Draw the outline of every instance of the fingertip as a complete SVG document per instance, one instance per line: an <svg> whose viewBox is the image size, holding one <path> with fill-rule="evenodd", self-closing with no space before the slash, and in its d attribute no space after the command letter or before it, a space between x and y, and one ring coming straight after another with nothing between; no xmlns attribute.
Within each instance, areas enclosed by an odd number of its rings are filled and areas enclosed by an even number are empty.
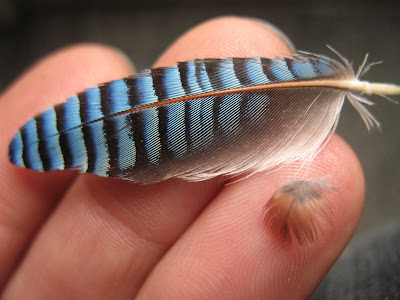
<svg viewBox="0 0 400 300"><path fill-rule="evenodd" d="M0 141L4 140L2 144L7 145L11 139L16 130L32 117L50 107L64 101L70 96L87 88L112 80L130 76L134 71L134 67L125 54L116 48L105 45L86 43L69 46L55 51L43 58L33 65L12 84L7 89L0 97L0 117L4 122L0 136ZM6 147L3 148L4 152L6 154Z"/></svg>
<svg viewBox="0 0 400 300"><path fill-rule="evenodd" d="M365 194L365 184L362 169L357 156L348 144L338 135L334 134L332 138L313 160L310 166L306 167L300 163L288 166L271 173L261 174L249 179L264 187L264 195L254 195L255 199L274 200L268 202L272 210L267 220L263 219L266 215L268 207L264 207L264 211L259 210L263 234L265 238L263 242L270 262L270 272L275 276L268 283L281 298L289 298L310 295L319 282L338 258L354 234L362 212ZM295 201L299 191L289 191L284 189L297 180L301 180L303 196L307 195L307 202ZM297 279L286 283L284 278L289 278L295 274ZM304 182L312 184L304 190ZM261 207L265 206L266 202L260 201ZM314 194L319 190L319 195Z"/></svg>
<svg viewBox="0 0 400 300"><path fill-rule="evenodd" d="M290 54L293 47L288 38L275 27L266 25L258 20L248 18L232 16L224 16L208 20L198 25L185 33L175 42L171 46L157 61L155 66L168 66L180 61L199 58L218 57L250 57L254 56L273 57L280 55Z"/></svg>
<svg viewBox="0 0 400 300"><path fill-rule="evenodd" d="M35 171L19 168L8 161L9 144L16 131L26 122L40 112L56 104L64 101L73 94L87 88L103 82L127 76L133 72L133 66L125 56L120 51L108 46L96 44L77 44L56 51L43 58L32 66L15 81L0 97L0 118L3 122L0 131L0 198L7 199L7 206L11 203L13 207L11 217L13 222L22 222L23 226L19 224L14 226L22 228L29 227L35 229L37 220L43 219L55 202L69 186L75 177L75 173L65 172L39 173ZM20 218L23 213L30 216Z"/></svg>
<svg viewBox="0 0 400 300"><path fill-rule="evenodd" d="M5 107L9 111L15 108L19 109L19 115L28 113L31 118L33 113L38 112L55 104L63 101L73 94L100 83L129 76L135 71L134 66L123 52L113 47L105 45L90 43L83 43L70 46L54 51L41 59L33 65L16 80L2 95L0 104Z"/></svg>
<svg viewBox="0 0 400 300"><path fill-rule="evenodd" d="M354 232L361 214L364 192L364 181L361 168L356 156L344 140L335 135L317 156L309 168L301 169L301 164L288 171L280 170L267 174L259 174L239 181L225 188L207 208L158 266L145 284L143 291L158 296L175 288L176 293L193 292L193 285L204 272L210 283L217 282L215 289L210 288L205 291L217 296L219 279L225 284L231 284L228 290L234 295L251 291L256 295L275 295L279 298L289 298L309 295L340 254ZM289 54L293 49L280 34L257 21L235 17L223 17L210 20L199 25L179 38L157 61L156 66L166 66L190 59L210 57L245 56L272 56ZM337 192L327 193L326 198L317 200L323 207L307 207L300 217L295 217L291 225L294 229L294 234L300 242L311 247L284 246L274 236L270 229L263 227L261 209L273 192L289 180L293 180L304 175L308 178L318 179L331 174L328 183L339 190ZM311 216L317 212L330 221L320 224L316 235ZM182 260L186 262L184 270L176 272L176 264ZM282 235L282 226L278 227L278 235L288 238L287 229ZM292 200L289 196L284 204L284 210L289 206ZM296 233L297 226L309 228ZM224 280L227 274L231 281ZM158 288L154 289L154 281Z"/></svg>
<svg viewBox="0 0 400 300"><path fill-rule="evenodd" d="M249 19L257 22L268 29L269 30L273 32L279 37L281 38L281 39L286 45L290 52L294 52L297 50L296 49L293 43L290 39L281 29L277 27L273 24L265 20L260 18L255 18L253 17Z"/></svg>
<svg viewBox="0 0 400 300"><path fill-rule="evenodd" d="M286 167L265 176L264 180L271 182L272 194L264 209L264 214L266 229L276 240L291 241L294 237L302 245L319 244L325 247L332 247L329 243L334 243L333 247L337 247L337 251L341 251L352 237L361 216L365 195L365 182L361 166L356 155L349 145L339 135L334 135L329 142L315 158L308 168L299 163Z"/></svg>
<svg viewBox="0 0 400 300"><path fill-rule="evenodd" d="M347 142L341 137L335 134L330 142L326 147L326 150L322 152L319 160L321 164L325 162L327 169L330 169L331 177L329 181L338 191L327 196L331 198L332 206L334 210L333 236L329 239L335 238L338 242L337 246L341 245L341 250L345 247L353 235L356 229L362 214L365 197L365 180L363 170L356 154Z"/></svg>
<svg viewBox="0 0 400 300"><path fill-rule="evenodd" d="M48 54L33 65L29 71L45 64L46 67L53 68L53 64L57 64L57 69L62 71L62 67L69 67L69 63L74 68L84 67L85 68L93 68L104 69L110 72L110 76L116 73L124 72L131 73L135 70L134 65L127 55L120 49L112 45L93 43L88 42L86 43L80 43L69 45L63 48L58 49ZM75 64L76 62L80 64Z"/></svg>

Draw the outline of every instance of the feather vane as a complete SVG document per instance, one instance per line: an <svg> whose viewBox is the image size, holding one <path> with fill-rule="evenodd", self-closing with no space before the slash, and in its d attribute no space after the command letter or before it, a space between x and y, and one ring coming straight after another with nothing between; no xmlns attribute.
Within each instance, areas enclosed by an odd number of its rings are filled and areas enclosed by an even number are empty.
<svg viewBox="0 0 400 300"><path fill-rule="evenodd" d="M52 107L30 120L18 130L9 146L9 160L18 166L42 171L73 169L106 177L116 177L143 183L155 182L175 177L191 180L203 180L222 175L235 175L262 171L299 160L310 161L334 131L346 96L359 113L369 128L379 124L364 105L372 103L358 94L400 94L400 86L365 82L357 80L362 71L355 73L346 60L342 63L324 56L305 52L299 52L291 57L202 59L180 62L175 66L146 70L134 76L102 84L72 96L64 103Z"/></svg>

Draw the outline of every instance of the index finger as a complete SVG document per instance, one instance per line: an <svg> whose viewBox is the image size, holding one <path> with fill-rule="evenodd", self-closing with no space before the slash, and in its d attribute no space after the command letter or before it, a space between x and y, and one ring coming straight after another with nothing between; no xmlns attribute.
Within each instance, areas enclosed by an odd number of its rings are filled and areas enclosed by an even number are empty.
<svg viewBox="0 0 400 300"><path fill-rule="evenodd" d="M79 178L65 195L62 202L36 238L19 269L13 277L5 293L6 297L20 299L27 293L32 297L47 299L57 291L67 291L77 298L103 299L132 298L137 292L150 271L169 248L189 226L224 183L220 180L213 180L196 183L191 183L180 180L172 180L144 186L88 175ZM158 66L174 64L179 61L199 55L207 57L224 56L241 56L250 51L252 55L256 55L260 37L269 42L268 49L274 47L278 53L289 52L282 40L269 30L257 23L242 18L221 18L203 23L182 36L158 61ZM232 41L246 40L242 45L233 47ZM180 55L167 56L180 49ZM38 277L42 279L41 284L36 282Z"/></svg>
<svg viewBox="0 0 400 300"><path fill-rule="evenodd" d="M86 44L67 48L56 52L34 65L3 93L0 97L0 211L0 284L1 287L37 228L46 217L73 180L76 174L69 172L55 172L41 174L35 171L15 167L8 160L8 145L16 130L36 114L51 106L63 101L77 91L96 84L132 74L133 67L124 56L115 50L109 47Z"/></svg>
<svg viewBox="0 0 400 300"><path fill-rule="evenodd" d="M258 174L226 186L216 195L215 199L167 253L148 277L138 296L140 299L302 299L309 295L339 255L353 234L360 216L364 197L364 184L362 172L356 156L347 144L335 134L324 149L320 152L306 172L298 172L302 167L298 164L272 172ZM332 205L332 211L329 215L330 222L320 224L321 238L311 245L300 247L295 243L289 244L283 243L274 236L271 231L266 229L262 219L262 210L277 188L294 179L317 179L332 174L330 182L338 190L327 195L326 202ZM238 25L238 32L214 51L224 56L277 56L283 54L284 49L277 47L272 36L260 36L254 39L249 47L241 48L250 40L242 36ZM162 57L162 61L172 59L188 59L187 49L193 50L197 57L210 55L203 50L209 44L217 46L216 40L221 41L221 37L211 35L210 39L197 41L198 37L194 36L192 40L183 40L176 48L172 48ZM246 52L237 54L236 48L242 49ZM214 29L210 26L209 33Z"/></svg>

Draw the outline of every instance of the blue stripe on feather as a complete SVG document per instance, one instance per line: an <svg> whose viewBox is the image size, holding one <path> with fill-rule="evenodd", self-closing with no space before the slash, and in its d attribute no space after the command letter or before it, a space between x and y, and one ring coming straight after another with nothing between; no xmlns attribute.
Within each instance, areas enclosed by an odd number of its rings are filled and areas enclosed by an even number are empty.
<svg viewBox="0 0 400 300"><path fill-rule="evenodd" d="M296 79L292 73L289 69L285 61L279 60L269 60L271 64L271 71L278 81L291 81Z"/></svg>
<svg viewBox="0 0 400 300"><path fill-rule="evenodd" d="M234 66L232 60L233 59L225 59L220 62L220 68L218 74L219 79L222 84L221 89L229 89L243 87L236 75L234 70Z"/></svg>
<svg viewBox="0 0 400 300"><path fill-rule="evenodd" d="M303 79L309 79L314 78L318 76L314 70L313 64L308 60L304 61L294 61L296 60L292 61L292 69L296 76Z"/></svg>
<svg viewBox="0 0 400 300"><path fill-rule="evenodd" d="M189 89L191 94L197 94L202 92L203 91L199 84L197 80L196 69L196 62L194 61L189 61L185 63L186 65L186 77L188 85L188 89Z"/></svg>
<svg viewBox="0 0 400 300"><path fill-rule="evenodd" d="M153 85L153 80L151 76L146 76L148 77L137 77L135 83L136 83L135 90L139 102L137 106L141 106L149 104L158 101L158 97L156 96L155 91Z"/></svg>
<svg viewBox="0 0 400 300"><path fill-rule="evenodd" d="M102 118L104 116L101 109L101 98L100 91L99 87L95 87L85 90L85 91L87 102L87 119L86 121L88 122Z"/></svg>
<svg viewBox="0 0 400 300"><path fill-rule="evenodd" d="M44 142L46 151L48 156L50 165L49 166L49 170L60 170L64 169L64 161L59 141L59 133L57 129L57 121L56 114L54 108L50 108L41 115L42 123L42 128L43 136L42 141Z"/></svg>
<svg viewBox="0 0 400 300"><path fill-rule="evenodd" d="M36 119L30 119L23 127L24 145L25 145L23 154L25 158L24 160L24 164L29 166L31 169L35 169L43 172L43 167L39 152L38 145L39 147L38 140L37 127L36 123Z"/></svg>
<svg viewBox="0 0 400 300"><path fill-rule="evenodd" d="M164 77L165 79L164 83L164 87L163 87L165 91L166 99L171 99L175 98L184 97L187 95L181 84L181 80L179 71L177 67L170 67L165 69Z"/></svg>
<svg viewBox="0 0 400 300"><path fill-rule="evenodd" d="M117 80L109 82L106 86L107 86L108 96L110 103L108 103L109 107L109 114L113 114L132 109L129 103L129 97L128 95L129 89L123 79L120 80Z"/></svg>
<svg viewBox="0 0 400 300"><path fill-rule="evenodd" d="M88 162L87 150L86 149L82 129L78 126L81 124L79 100L76 95L69 98L67 102L63 104L64 111L63 120L64 123L63 126L66 139L71 151L72 161L72 166L77 167L84 172L87 170Z"/></svg>
<svg viewBox="0 0 400 300"><path fill-rule="evenodd" d="M64 131L66 131L70 129L78 126L82 124L82 122L80 116L80 105L78 97L74 95L67 100L67 102L62 104L62 105L64 109Z"/></svg>
<svg viewBox="0 0 400 300"><path fill-rule="evenodd" d="M261 85L271 83L271 80L265 75L261 62L259 58L248 58L250 59L245 59L243 73L244 71L246 75L249 80L251 85Z"/></svg>
<svg viewBox="0 0 400 300"><path fill-rule="evenodd" d="M206 70L205 64L203 60L196 60L196 69L195 69L197 81L203 93L210 92L214 91L214 90L211 84L210 79Z"/></svg>
<svg viewBox="0 0 400 300"><path fill-rule="evenodd" d="M75 128L65 133L66 139L70 147L71 151L72 159L71 157L72 162L72 166L79 169L83 172L86 172L88 163L87 152L84 143L83 134L81 128Z"/></svg>
<svg viewBox="0 0 400 300"><path fill-rule="evenodd" d="M107 172L110 166L109 153L108 154L107 141L105 135L103 131L104 125L104 120L100 120L86 125L90 132L93 143L94 141L94 146L92 150L95 158L94 164L94 168L92 173L96 174L100 176L107 176Z"/></svg>

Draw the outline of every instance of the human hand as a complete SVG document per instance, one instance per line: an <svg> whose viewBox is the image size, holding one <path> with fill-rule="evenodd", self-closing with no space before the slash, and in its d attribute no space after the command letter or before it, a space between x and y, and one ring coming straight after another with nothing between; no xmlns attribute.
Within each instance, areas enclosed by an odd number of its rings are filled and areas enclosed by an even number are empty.
<svg viewBox="0 0 400 300"><path fill-rule="evenodd" d="M15 131L29 118L80 90L104 82L128 76L134 72L130 63L113 49L94 45L81 45L64 49L49 56L31 68L2 95L0 101L0 118L2 122L0 141L0 283L3 287L2 299L130 299L136 297L140 299L300 299L309 296L341 252L353 234L360 216L364 197L364 180L358 160L347 144L336 134L307 170L307 178L317 178L333 174L329 182L339 190L326 196L333 209L330 222L322 225L320 239L314 244L303 247L294 244L286 244L276 240L263 224L262 209L275 190L298 172L298 166L284 168L269 174L261 173L228 185L220 179L192 183L174 179L150 185L139 185L124 181L65 171L42 174L13 166L7 161L8 145ZM156 62L155 66L165 66L193 58L238 56L260 56L271 57L291 52L287 44L274 30L252 20L231 17L215 19L200 25L183 35Z"/></svg>

